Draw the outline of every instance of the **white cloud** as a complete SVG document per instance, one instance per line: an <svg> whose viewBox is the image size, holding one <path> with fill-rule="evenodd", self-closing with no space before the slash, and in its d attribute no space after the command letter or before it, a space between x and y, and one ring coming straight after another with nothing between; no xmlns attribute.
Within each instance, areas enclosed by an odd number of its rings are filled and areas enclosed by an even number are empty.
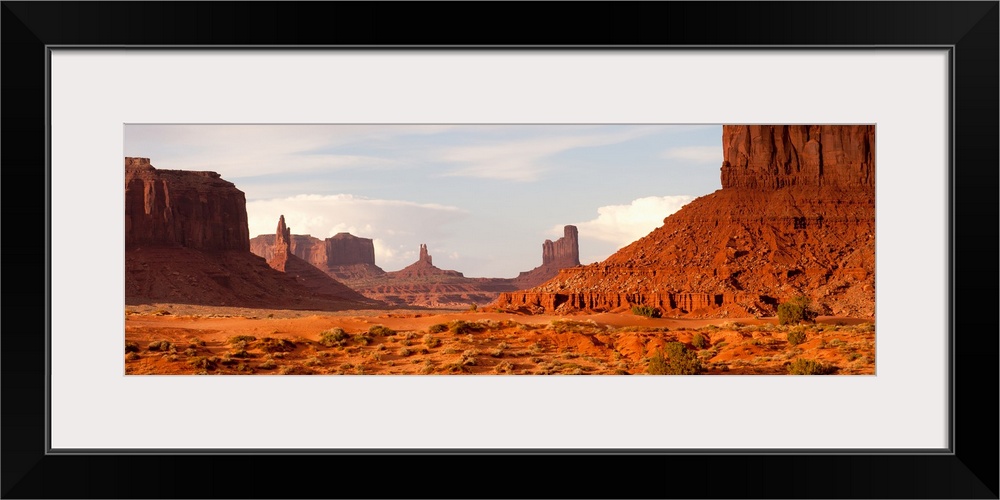
<svg viewBox="0 0 1000 500"><path fill-rule="evenodd" d="M667 159L682 160L703 163L716 163L721 164L723 157L723 152L721 147L717 146L691 146L687 147L678 147L669 149L661 153L661 157Z"/></svg>
<svg viewBox="0 0 1000 500"><path fill-rule="evenodd" d="M251 237L275 232L279 216L283 215L293 234L308 234L321 239L329 237L341 232L348 232L355 236L374 239L376 264L387 270L399 269L415 261L416 249L420 243L431 243L451 237L448 226L469 215L466 211L457 207L439 204L419 203L402 200L371 199L345 194L333 195L301 195L284 198L251 201L247 203L248 223Z"/></svg>
<svg viewBox="0 0 1000 500"><path fill-rule="evenodd" d="M615 244L616 248L620 248L644 236L662 225L663 219L675 212L695 198L686 194L676 196L648 197L637 199L626 205L611 205L599 207L597 218L576 224L581 239L592 239ZM562 225L557 230L562 231Z"/></svg>
<svg viewBox="0 0 1000 500"><path fill-rule="evenodd" d="M576 148L608 145L622 142L658 132L656 127L637 127L618 132L544 137L532 139L490 143L482 145L448 148L439 152L436 158L443 161L462 165L443 175L448 176L468 177L526 182L535 181L548 169L543 160L550 156Z"/></svg>
<svg viewBox="0 0 1000 500"><path fill-rule="evenodd" d="M273 174L351 169L389 168L399 166L400 162L392 158L370 155L340 154L332 152L337 148L367 141L390 141L403 135L426 135L447 131L455 126L277 125L129 125L125 127L126 156L150 157L154 167L166 169L207 170L219 172L226 180Z"/></svg>

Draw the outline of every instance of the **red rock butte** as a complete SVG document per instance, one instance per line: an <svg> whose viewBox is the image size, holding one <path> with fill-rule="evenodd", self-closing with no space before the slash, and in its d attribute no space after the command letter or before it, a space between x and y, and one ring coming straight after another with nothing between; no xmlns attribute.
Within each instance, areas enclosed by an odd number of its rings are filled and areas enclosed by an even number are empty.
<svg viewBox="0 0 1000 500"><path fill-rule="evenodd" d="M320 272L312 273L289 252L290 229L284 227L283 218L279 223L271 260L280 271L271 268L265 260L251 253L244 193L214 172L155 169L148 158L125 157L125 299L127 304L162 302L207 305L333 310L368 308L378 305Z"/></svg>
<svg viewBox="0 0 1000 500"><path fill-rule="evenodd" d="M275 242L280 239L289 241L291 253L369 298L387 302L395 306L446 307L467 307L473 303L483 305L494 301L500 293L533 287L554 277L561 269L579 265L578 232L576 226L564 226L564 237L555 241L545 240L542 246L542 265L530 271L521 272L516 278L470 278L455 270L447 270L436 267L426 244L420 244L417 261L400 270L387 273L374 264L375 260L373 240L344 233L323 240L307 235L288 234L280 237L282 224L279 220L279 234L260 235L250 240L251 251L271 262L276 252Z"/></svg>
<svg viewBox="0 0 1000 500"><path fill-rule="evenodd" d="M359 237L346 233L338 233L332 237L321 240L310 235L290 235L291 253L331 276L337 279L360 279L385 275L385 271L376 265L373 240ZM260 235L250 239L250 251L270 261L274 248L276 235Z"/></svg>
<svg viewBox="0 0 1000 500"><path fill-rule="evenodd" d="M621 310L636 305L651 305L672 316L707 317L740 317L775 314L777 304L798 295L806 295L826 314L873 318L875 293L875 163L874 159L875 127L870 125L756 126L723 126L721 179L722 189L696 199L665 219L663 225L599 263L562 270L555 278L528 290L501 294L494 305L504 308L556 312Z"/></svg>

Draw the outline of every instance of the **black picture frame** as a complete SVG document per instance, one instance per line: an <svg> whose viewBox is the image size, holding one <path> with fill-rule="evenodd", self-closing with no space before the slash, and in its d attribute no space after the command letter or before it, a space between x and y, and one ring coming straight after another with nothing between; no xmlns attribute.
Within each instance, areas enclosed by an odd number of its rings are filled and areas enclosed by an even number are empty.
<svg viewBox="0 0 1000 500"><path fill-rule="evenodd" d="M4 498L290 498L311 496L401 498L432 497L727 498L998 498L997 326L998 156L1000 4L995 2L726 2L556 3L543 8L537 3L115 2L6 2L2 2L3 146L0 156L6 175L4 214L9 239L1 251L7 263L30 273L9 275L2 335L2 494ZM46 353L49 230L38 215L47 213L47 47L55 45L80 47L139 46L259 47L264 46L457 46L469 49L551 47L736 47L951 47L953 139L951 223L952 397L952 450L943 454L709 454L661 455L607 454L370 454L356 455L148 454L48 455L46 440Z"/></svg>

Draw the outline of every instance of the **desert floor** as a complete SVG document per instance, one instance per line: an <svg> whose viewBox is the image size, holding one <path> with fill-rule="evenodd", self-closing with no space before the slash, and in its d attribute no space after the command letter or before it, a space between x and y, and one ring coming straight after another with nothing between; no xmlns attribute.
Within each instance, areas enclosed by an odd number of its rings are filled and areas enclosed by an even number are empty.
<svg viewBox="0 0 1000 500"><path fill-rule="evenodd" d="M873 321L821 316L813 325L779 326L775 318L719 319L648 318L627 312L572 315L520 315L501 312L424 310L318 312L207 307L176 304L153 304L125 307L125 374L232 374L283 375L332 374L345 375L392 374L568 374L603 375L649 373L650 362L669 342L683 342L689 366L696 356L704 374L788 374L792 367L804 367L832 374L875 374L875 330ZM804 341L795 345L787 339L805 333Z"/></svg>

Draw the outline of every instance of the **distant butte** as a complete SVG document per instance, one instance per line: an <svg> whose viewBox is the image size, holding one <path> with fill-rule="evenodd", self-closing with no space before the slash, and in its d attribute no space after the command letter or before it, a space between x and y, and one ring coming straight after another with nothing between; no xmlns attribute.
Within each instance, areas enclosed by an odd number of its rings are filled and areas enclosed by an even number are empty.
<svg viewBox="0 0 1000 500"><path fill-rule="evenodd" d="M554 312L623 310L638 304L653 306L670 316L709 317L740 317L775 314L777 304L797 295L807 295L825 314L869 318L874 317L875 281L874 126L740 126L723 126L722 144L724 160L720 170L722 189L694 200L664 220L664 225L598 263L563 270L554 279L528 290L501 294L495 304L503 308Z"/></svg>
<svg viewBox="0 0 1000 500"><path fill-rule="evenodd" d="M307 235L290 235L291 253L336 279L361 279L384 275L385 271L375 264L373 239L362 238L343 232L323 240ZM274 249L275 235L260 235L250 239L250 250L255 254L270 260Z"/></svg>
<svg viewBox="0 0 1000 500"><path fill-rule="evenodd" d="M522 272L515 278L467 278L460 271L442 269L435 266L426 244L420 244L417 261L399 271L386 272L374 264L375 260L373 240L344 233L323 240L307 235L289 234L283 238L289 241L290 252L367 297L387 302L396 306L445 307L467 307L471 304L483 305L494 301L501 292L519 290L538 285L557 275L560 269L579 265L578 232L576 226L564 226L564 236L555 241L547 240L542 244L542 265L530 271ZM251 252L270 260L275 256L276 235L260 235L250 240Z"/></svg>
<svg viewBox="0 0 1000 500"><path fill-rule="evenodd" d="M233 183L223 180L218 173L155 169L148 158L125 157L125 304L171 303L268 308L334 310L372 308L373 302L337 284L318 286L312 282L306 284L293 273L280 272L269 267L265 261L250 252L245 196ZM297 263L288 264L289 256L278 255L282 267L297 269Z"/></svg>

